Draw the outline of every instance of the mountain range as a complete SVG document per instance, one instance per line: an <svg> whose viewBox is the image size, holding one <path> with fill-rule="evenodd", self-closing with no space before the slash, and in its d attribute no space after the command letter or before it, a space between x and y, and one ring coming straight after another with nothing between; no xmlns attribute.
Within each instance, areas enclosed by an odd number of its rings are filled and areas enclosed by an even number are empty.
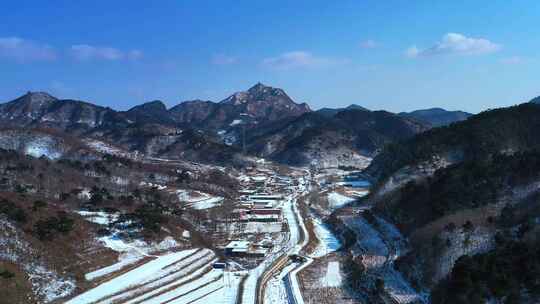
<svg viewBox="0 0 540 304"><path fill-rule="evenodd" d="M418 110L410 112L405 112L399 113L400 116L412 118L429 123L434 127L438 127L448 125L452 123L465 120L473 114L462 111L448 111L441 108L429 108L431 109Z"/></svg>
<svg viewBox="0 0 540 304"><path fill-rule="evenodd" d="M142 195L134 191L133 195L125 196L126 184L131 180L136 187L164 180L183 188L193 187L225 197L239 186L228 174L257 157L295 166L310 166L315 173L335 171L342 173L358 169L371 181L370 194L353 203L363 211L349 215L349 207L338 211L361 222L368 223L389 241L400 242L399 253L387 251L388 255L397 257L391 263L415 290L430 297L430 303L484 303L490 298L494 304L514 299L516 303L537 303L540 293L538 256L540 244L540 137L535 133L540 127L540 98L515 106L485 111L475 115L459 111L448 111L436 108L403 113L370 110L358 105L343 108L312 110L306 104L296 103L283 90L258 83L246 91L236 93L219 102L196 100L183 102L171 108L158 100L142 104L123 112L82 101L58 99L44 92L30 92L12 101L0 105L0 153L2 172L7 176L0 183L9 202L4 200L2 212L25 228L20 230L46 240L51 237L38 223L43 214L53 219L46 223L61 230L65 217L53 209L67 202L79 208L78 189L83 185L99 198L84 204L107 204L128 210L147 201L155 204L165 197L154 196L158 188ZM26 206L29 222L25 224L17 210L33 202L37 193L53 203L38 213ZM155 227L155 210L137 209L127 214L144 226ZM54 258L64 245L79 244L60 235L54 253L48 254ZM77 237L91 232L77 219ZM333 213L328 227L340 230ZM385 221L391 222L405 238L398 237ZM167 230L175 229L176 221L162 222ZM316 196L321 194L322 184L316 184L313 190ZM118 192L117 199L105 190L105 186ZM79 258L80 248L73 248L70 254ZM326 192L346 190L333 186ZM356 274L365 275L364 271L356 269ZM317 170L332 167L327 171Z"/></svg>
<svg viewBox="0 0 540 304"><path fill-rule="evenodd" d="M153 157L165 156L180 159L225 161L242 150L256 156L265 157L288 164L303 165L310 163L328 166L339 164L352 165L374 155L386 144L408 138L417 133L442 125L465 119L471 114L463 112L453 112L435 109L396 114L384 111L371 111L358 105L335 109L325 108L313 112L306 103L297 103L282 90L258 83L245 91L238 92L218 102L199 100L184 101L169 109L162 101L156 100L136 106L126 111L118 111L83 101L56 98L45 92L30 92L14 100L0 105L0 126L7 128L51 129L82 137L96 138L116 145L128 151L137 151ZM214 154L226 157L209 157L208 147L214 148Z"/></svg>

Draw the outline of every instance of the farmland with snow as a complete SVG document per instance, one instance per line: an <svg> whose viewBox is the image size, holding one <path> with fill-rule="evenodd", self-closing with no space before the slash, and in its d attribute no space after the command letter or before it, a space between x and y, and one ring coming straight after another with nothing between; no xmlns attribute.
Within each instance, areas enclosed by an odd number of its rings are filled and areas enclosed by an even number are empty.
<svg viewBox="0 0 540 304"><path fill-rule="evenodd" d="M340 208L355 201L355 198L349 197L344 195L337 192L332 192L328 194L328 199L329 207L331 210L335 210Z"/></svg>
<svg viewBox="0 0 540 304"><path fill-rule="evenodd" d="M212 303L234 303L237 288L240 278L231 273L218 269L213 269L212 264L218 260L213 252L207 249L192 249L175 252L170 252L159 255L151 255L148 260L137 267L126 272L118 272L117 276L81 294L67 302L73 304L102 303L191 303L191 301L203 303L211 303L206 301L213 299Z"/></svg>
<svg viewBox="0 0 540 304"><path fill-rule="evenodd" d="M200 191L190 190L177 190L176 193L180 202L186 203L187 206L200 210L205 209L213 208L219 204L223 201L223 197L214 196Z"/></svg>

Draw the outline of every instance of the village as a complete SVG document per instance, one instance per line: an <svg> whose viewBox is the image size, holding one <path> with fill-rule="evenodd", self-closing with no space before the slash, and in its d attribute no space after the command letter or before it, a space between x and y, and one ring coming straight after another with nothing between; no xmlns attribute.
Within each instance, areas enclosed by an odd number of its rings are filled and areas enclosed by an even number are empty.
<svg viewBox="0 0 540 304"><path fill-rule="evenodd" d="M263 167L249 169L240 177L242 188L239 192L239 200L233 211L233 221L228 223L228 227L223 227L229 231L227 242L219 246L227 257L240 260L253 258L257 261L265 256L274 249L278 249L286 241L289 230L289 223L283 213L284 201L302 186L295 177L278 175L273 170Z"/></svg>
<svg viewBox="0 0 540 304"><path fill-rule="evenodd" d="M240 185L233 200L196 190L182 189L168 185L146 183L141 186L177 196L184 209L193 214L206 215L194 229L213 242L193 247L185 244L194 241L191 231L185 230L180 238L167 237L159 244L148 244L139 240L126 239L115 233L97 239L107 247L120 253L119 262L101 269L96 269L86 275L87 280L100 284L67 302L73 304L98 303L261 303L309 303L317 291L311 291L310 274L321 272L325 283L316 283L314 288L339 288L342 283L342 261L334 254L341 246L338 238L324 222L327 216L349 205L359 198L367 194L369 184L354 171L337 169L292 168L262 161L232 174ZM100 225L107 225L114 221L117 216L101 213L79 212L89 220Z"/></svg>

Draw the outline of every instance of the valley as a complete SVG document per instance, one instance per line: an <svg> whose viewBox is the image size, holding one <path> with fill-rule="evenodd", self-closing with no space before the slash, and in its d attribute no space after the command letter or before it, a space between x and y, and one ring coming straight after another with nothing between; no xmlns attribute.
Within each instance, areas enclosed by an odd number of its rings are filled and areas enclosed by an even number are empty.
<svg viewBox="0 0 540 304"><path fill-rule="evenodd" d="M538 76L540 40L534 38L540 16L539 0L501 1L144 1L2 0L0 36L0 304L540 304L540 96Z"/></svg>
<svg viewBox="0 0 540 304"><path fill-rule="evenodd" d="M258 165L249 173L243 173L236 178L243 181L239 193L254 193L240 199L241 204L264 204L264 210L280 212L282 220L266 222L265 218L249 220L232 219L230 223L220 223L214 234L221 236L214 240L216 247L212 250L206 248L184 249L171 236L154 245L138 241L127 243L120 235L98 238L105 246L122 254L119 262L85 274L85 280L96 282L96 286L67 301L72 304L99 303L292 303L310 303L299 281L302 272L316 260L325 257L328 253L340 249L334 244L340 242L319 218L315 235L324 234L324 238L310 240L304 217L299 209L301 203L306 209L305 200L311 190L313 180L309 170L288 168L290 176L277 176L272 164ZM99 225L110 226L119 216L102 212L79 211L84 218ZM336 193L339 197L335 209L355 200ZM317 242L316 252L310 254L304 249L309 242ZM338 262L334 262L331 276L342 277ZM219 208L220 201L215 205L195 208L201 210ZM187 193L175 191L185 202ZM172 191L165 186L156 186L159 191ZM182 233L182 238L189 238L190 233ZM238 206L240 213L248 210ZM334 287L339 289L342 283L338 282ZM260 244L267 242L266 246L260 247L256 242ZM250 228L254 223L258 228Z"/></svg>
<svg viewBox="0 0 540 304"><path fill-rule="evenodd" d="M151 102L123 112L69 100L59 100L45 93L30 93L0 107L0 171L4 175L0 181L0 269L9 288L0 288L0 296L13 303L125 304L130 303L222 303L226 304L391 303L467 303L467 296L479 298L516 297L532 301L534 294L516 294L519 285L534 292L535 280L505 275L492 282L488 276L477 277L471 269L489 272L517 248L525 248L516 267L534 257L538 216L539 162L537 137L530 131L538 127L539 107L532 103L470 115L433 109L408 114L373 111L357 106L314 111L291 100L284 91L258 84L246 91L237 93L219 103L194 101L169 109L159 102Z"/></svg>

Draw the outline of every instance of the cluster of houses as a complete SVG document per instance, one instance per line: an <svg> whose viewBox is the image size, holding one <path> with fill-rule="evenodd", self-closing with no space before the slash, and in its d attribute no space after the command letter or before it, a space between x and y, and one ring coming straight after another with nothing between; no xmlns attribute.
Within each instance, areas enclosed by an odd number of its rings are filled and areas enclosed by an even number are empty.
<svg viewBox="0 0 540 304"><path fill-rule="evenodd" d="M283 223L282 204L287 195L292 191L291 189L295 186L291 178L278 175L272 170L264 168L250 168L241 180L242 188L239 192L240 196L239 201L234 211L236 221L245 228L248 225L264 225L266 224L281 227ZM223 251L226 256L233 257L238 257L257 258L264 257L274 244L268 236L259 241L254 235L242 234L236 239L231 239L223 247ZM262 233L267 233L267 231L259 231Z"/></svg>

